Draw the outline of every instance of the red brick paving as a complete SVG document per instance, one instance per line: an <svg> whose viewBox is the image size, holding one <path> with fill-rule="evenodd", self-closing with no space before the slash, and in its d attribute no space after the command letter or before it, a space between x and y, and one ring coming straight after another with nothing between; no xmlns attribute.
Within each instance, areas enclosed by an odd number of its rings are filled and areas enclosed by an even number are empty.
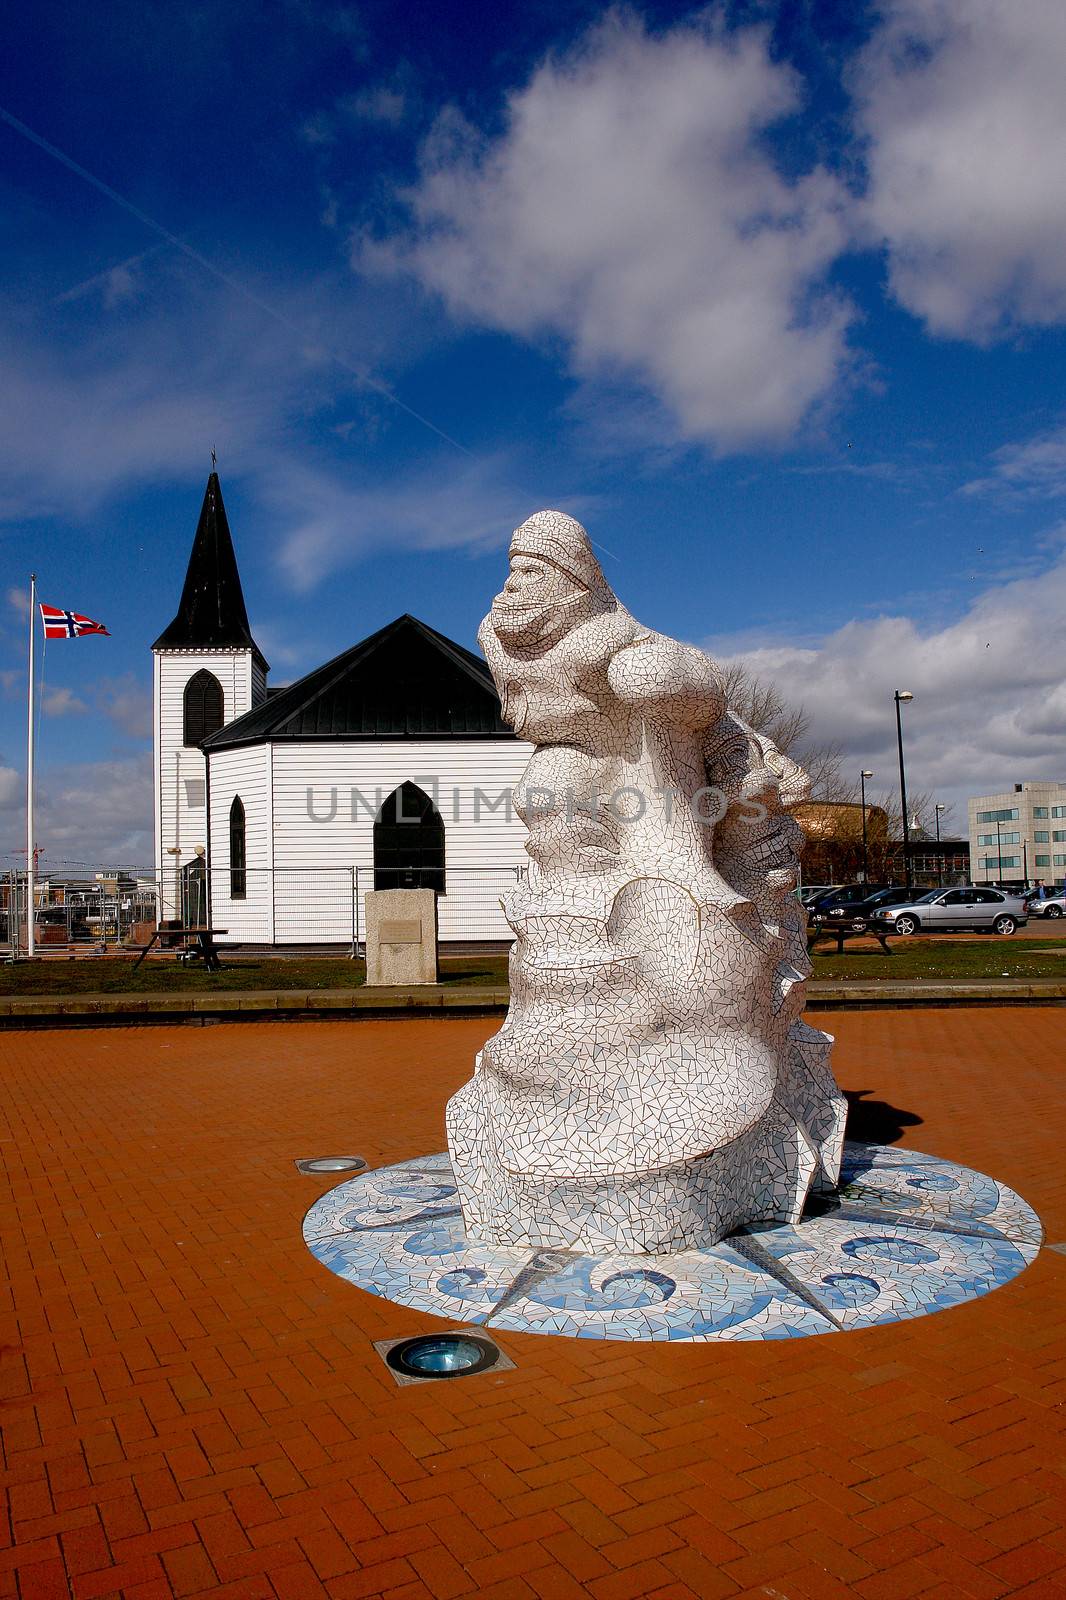
<svg viewBox="0 0 1066 1600"><path fill-rule="evenodd" d="M464 1078L491 1021L400 1021L0 1034L3 1285L0 1315L4 1512L0 1517L0 1597L157 1600L188 1596L417 1600L631 1600L749 1600L1066 1598L1066 1257L1050 1251L1003 1290L963 1308L892 1327L786 1343L656 1347L501 1335L517 1370L465 1382L397 1388L370 1343L441 1324L357 1291L315 1264L299 1236L302 1213L330 1183L298 1175L293 1158L354 1149L375 1165L443 1148L443 1101ZM904 1128L901 1142L981 1168L1015 1186L1042 1214L1051 1241L1066 1240L1062 1012L1052 1008L834 1014L840 1082L923 1119Z"/></svg>

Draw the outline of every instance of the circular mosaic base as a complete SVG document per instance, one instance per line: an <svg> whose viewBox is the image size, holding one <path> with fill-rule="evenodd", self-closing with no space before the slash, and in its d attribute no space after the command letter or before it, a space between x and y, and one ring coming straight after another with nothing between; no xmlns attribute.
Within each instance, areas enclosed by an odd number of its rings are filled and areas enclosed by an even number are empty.
<svg viewBox="0 0 1066 1600"><path fill-rule="evenodd" d="M321 1197L305 1217L304 1235L311 1253L326 1267L372 1294L448 1319L511 1331L618 1340L782 1339L853 1329L917 1317L965 1302L1008 1282L1035 1259L1043 1235L1037 1214L1014 1192L983 1174L919 1152L858 1143L846 1145L840 1189L812 1203L799 1225L766 1225L740 1231L713 1248L661 1256L593 1256L558 1250L499 1248L467 1239L447 1153L361 1174Z"/></svg>

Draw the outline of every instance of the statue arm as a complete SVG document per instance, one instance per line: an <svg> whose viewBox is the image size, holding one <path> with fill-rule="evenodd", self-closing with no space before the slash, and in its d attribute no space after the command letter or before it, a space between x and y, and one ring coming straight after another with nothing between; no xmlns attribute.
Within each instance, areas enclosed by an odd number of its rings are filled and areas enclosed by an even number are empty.
<svg viewBox="0 0 1066 1600"><path fill-rule="evenodd" d="M693 730L708 727L719 719L725 708L723 685L717 667L703 652L662 635L648 632L615 653L608 666L608 685L618 699L634 709Z"/></svg>

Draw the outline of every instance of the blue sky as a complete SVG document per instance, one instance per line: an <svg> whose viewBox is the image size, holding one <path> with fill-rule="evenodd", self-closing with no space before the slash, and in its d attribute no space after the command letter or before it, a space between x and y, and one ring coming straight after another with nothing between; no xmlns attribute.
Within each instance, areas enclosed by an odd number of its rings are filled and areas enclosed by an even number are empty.
<svg viewBox="0 0 1066 1600"><path fill-rule="evenodd" d="M0 851L21 844L26 576L35 567L43 599L102 618L114 637L51 646L46 656L39 839L53 860L150 859L149 643L173 615L214 445L253 627L281 683L407 610L467 644L500 581L510 527L540 505L561 505L587 522L617 592L645 622L747 662L808 707L813 731L891 784L893 687L907 687L911 786L953 802L1028 777L1066 777L1066 339L1065 12L1057 0L920 0L618 9L540 5L253 4L86 8L46 0L27 12L0 65L0 198L4 219L0 486L7 594L0 619Z"/></svg>

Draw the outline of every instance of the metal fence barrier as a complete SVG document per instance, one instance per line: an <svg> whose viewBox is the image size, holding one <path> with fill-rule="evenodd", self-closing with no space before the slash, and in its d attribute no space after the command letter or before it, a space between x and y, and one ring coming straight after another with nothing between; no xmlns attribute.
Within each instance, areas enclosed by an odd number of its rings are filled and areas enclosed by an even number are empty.
<svg viewBox="0 0 1066 1600"><path fill-rule="evenodd" d="M362 952L366 894L376 886L371 867L324 867L246 868L236 877L228 870L210 871L201 858L179 872L127 871L105 887L43 875L35 896L35 942L42 953L51 948L101 950L118 945L145 944L154 928L173 924L214 927L220 945L330 945L354 955ZM510 941L513 937L499 902L526 869L515 867L449 867L437 902L439 939L443 943L467 941ZM26 953L26 875L13 871L0 880L0 959L17 959ZM419 887L417 868L409 877L402 887Z"/></svg>

